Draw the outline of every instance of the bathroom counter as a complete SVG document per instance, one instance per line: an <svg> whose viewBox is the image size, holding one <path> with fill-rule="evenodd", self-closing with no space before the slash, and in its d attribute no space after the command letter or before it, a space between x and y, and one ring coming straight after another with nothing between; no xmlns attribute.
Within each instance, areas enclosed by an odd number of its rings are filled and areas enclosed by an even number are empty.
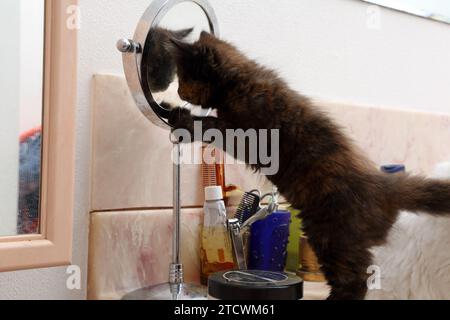
<svg viewBox="0 0 450 320"><path fill-rule="evenodd" d="M326 283L305 282L304 285L304 299L302 299L306 301L319 300L326 300L329 294L330 289ZM123 297L117 297L114 299L121 299ZM108 299L113 299L115 298L110 297Z"/></svg>
<svg viewBox="0 0 450 320"><path fill-rule="evenodd" d="M305 282L304 285L304 299L302 300L326 300L329 294L330 290L329 286L325 283L309 282Z"/></svg>
<svg viewBox="0 0 450 320"><path fill-rule="evenodd" d="M326 300L329 294L330 289L326 283L305 282L304 285L304 299L302 299L306 301L317 300ZM205 289L206 291L206 286Z"/></svg>

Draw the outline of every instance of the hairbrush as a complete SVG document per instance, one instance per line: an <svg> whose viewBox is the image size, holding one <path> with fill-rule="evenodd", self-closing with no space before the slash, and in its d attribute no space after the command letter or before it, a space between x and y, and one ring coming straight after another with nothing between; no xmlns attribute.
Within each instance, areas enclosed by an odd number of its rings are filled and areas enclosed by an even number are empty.
<svg viewBox="0 0 450 320"><path fill-rule="evenodd" d="M259 210L261 199L259 190L253 190L249 192L245 192L241 200L236 212L236 217L241 225L246 221Z"/></svg>

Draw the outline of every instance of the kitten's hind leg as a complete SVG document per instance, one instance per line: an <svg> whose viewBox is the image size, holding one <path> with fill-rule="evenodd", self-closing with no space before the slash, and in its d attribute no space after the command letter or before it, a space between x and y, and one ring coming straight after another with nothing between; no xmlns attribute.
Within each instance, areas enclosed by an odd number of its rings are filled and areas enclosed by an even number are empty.
<svg viewBox="0 0 450 320"><path fill-rule="evenodd" d="M339 246L322 250L317 250L317 246L313 246L322 266L322 270L331 288L331 292L328 300L361 300L365 299L368 289L368 283L369 275L367 272L368 268L371 264L371 256L369 251L364 248L357 248L358 243L347 246ZM336 239L332 242L337 243Z"/></svg>

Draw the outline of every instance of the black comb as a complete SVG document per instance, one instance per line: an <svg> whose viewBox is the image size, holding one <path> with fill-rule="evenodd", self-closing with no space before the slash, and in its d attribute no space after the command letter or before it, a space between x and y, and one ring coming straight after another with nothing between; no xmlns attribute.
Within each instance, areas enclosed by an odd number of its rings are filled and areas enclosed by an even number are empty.
<svg viewBox="0 0 450 320"><path fill-rule="evenodd" d="M255 190L253 190L249 192L245 192L245 193L241 200L236 212L236 219L238 219L241 225L257 212L259 209L260 201L261 199L259 191Z"/></svg>

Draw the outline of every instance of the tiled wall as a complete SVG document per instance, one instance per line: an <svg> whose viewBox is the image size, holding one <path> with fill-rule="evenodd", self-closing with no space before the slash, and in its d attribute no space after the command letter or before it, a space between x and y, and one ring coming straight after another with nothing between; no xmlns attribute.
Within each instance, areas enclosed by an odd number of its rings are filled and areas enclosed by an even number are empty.
<svg viewBox="0 0 450 320"><path fill-rule="evenodd" d="M138 288L167 281L168 267L170 261L172 217L172 173L171 150L168 131L155 127L146 120L135 106L130 95L125 81L122 77L98 75L93 80L93 129L91 223L89 262L89 283L88 294L90 299L118 299L125 293ZM391 109L359 107L318 102L319 106L335 118L368 156L378 165L390 163L405 163L409 171L428 174L436 163L450 159L450 116L400 111ZM199 234L203 200L199 165L183 165L182 172L183 238L182 252L188 281L199 281ZM233 183L247 190L258 187L266 191L272 190L267 180L246 170L243 165L231 165L226 168L227 183Z"/></svg>
<svg viewBox="0 0 450 320"><path fill-rule="evenodd" d="M450 160L450 116L420 112L398 110L384 106L366 107L353 106L336 104L322 103L321 105L326 112L330 113L354 140L361 149L376 165L391 164L405 164L409 172L427 175L431 173L437 163Z"/></svg>
<svg viewBox="0 0 450 320"><path fill-rule="evenodd" d="M91 215L88 298L93 299L117 299L130 290L167 281L171 250L172 206L172 147L169 140L169 131L156 127L147 120L136 107L130 95L125 80L121 77L102 75L96 75L93 81L93 119ZM199 273L198 242L201 208L204 201L201 183L200 166L195 164L182 165L182 205L183 227L182 231L183 243L183 255L187 280L198 281ZM271 191L271 186L264 177L255 175L245 169L245 165L226 165L226 184L235 184L246 190L258 188L265 192ZM200 150L200 145L191 146L183 146L185 152L195 152Z"/></svg>
<svg viewBox="0 0 450 320"><path fill-rule="evenodd" d="M131 290L165 282L167 281L172 248L171 238L172 230L172 210L144 210L121 212L95 213L91 216L89 264L89 299L118 299ZM200 262L198 258L200 229L202 214L202 209L183 209L182 214L182 239L188 239L181 242L182 262L186 267L184 271L186 281L198 283L200 279Z"/></svg>
<svg viewBox="0 0 450 320"><path fill-rule="evenodd" d="M140 112L135 105L129 93L125 80L120 77L99 75L94 77L93 105L92 196L91 203L92 211L119 210L131 208L166 208L172 206L172 147L169 140L169 131L155 126L148 121ZM201 177L198 165L183 165L182 172L182 205L186 207L203 206L203 196L201 190ZM235 183L245 189L252 189L256 186L260 186L267 191L271 189L265 178L253 175L249 172L243 178L241 174L245 169L245 165L232 165L226 167L227 175L227 183ZM199 145L193 147L182 146L186 149L193 148L199 150Z"/></svg>

